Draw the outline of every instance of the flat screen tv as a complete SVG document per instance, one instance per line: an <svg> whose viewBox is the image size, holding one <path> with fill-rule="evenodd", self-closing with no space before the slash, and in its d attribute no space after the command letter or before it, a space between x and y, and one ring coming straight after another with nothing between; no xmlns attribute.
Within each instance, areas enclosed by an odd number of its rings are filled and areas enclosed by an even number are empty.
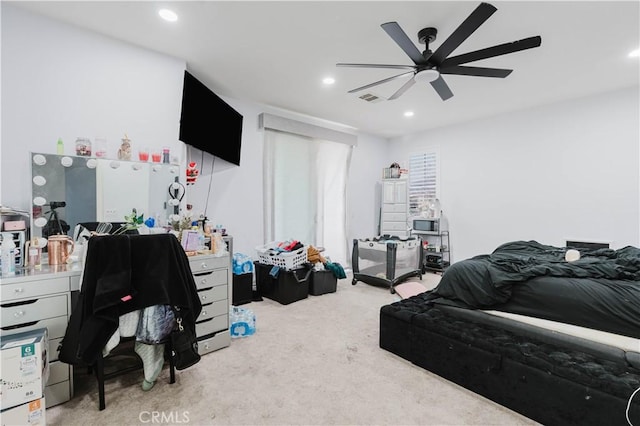
<svg viewBox="0 0 640 426"><path fill-rule="evenodd" d="M230 106L191 74L185 70L179 136L181 141L197 149L204 151L233 164L240 165L241 144L243 116Z"/></svg>

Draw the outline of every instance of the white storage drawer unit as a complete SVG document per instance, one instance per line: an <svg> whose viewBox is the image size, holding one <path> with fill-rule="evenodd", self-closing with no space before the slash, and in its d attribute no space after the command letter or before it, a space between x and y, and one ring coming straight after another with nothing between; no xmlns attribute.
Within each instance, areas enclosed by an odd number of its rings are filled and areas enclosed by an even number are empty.
<svg viewBox="0 0 640 426"><path fill-rule="evenodd" d="M218 258L211 255L200 255L191 257L189 261L203 309L196 321L196 335L198 339L199 353L204 354L230 345L229 322L229 314L231 275L230 254Z"/></svg>
<svg viewBox="0 0 640 426"><path fill-rule="evenodd" d="M408 192L408 179L403 179L395 178L393 179L385 179L382 181L381 212L381 216L379 234L383 235L406 236L410 236L409 227L407 221L409 213Z"/></svg>
<svg viewBox="0 0 640 426"><path fill-rule="evenodd" d="M47 328L49 343L48 351L50 374L45 389L46 406L50 407L70 400L73 394L72 376L73 377L72 367L67 364L58 361L58 346L64 336L71 312L71 301L70 292L72 285L77 287L80 271L71 266L63 267L63 272L51 270L47 265L43 265L41 270L19 270L15 276L2 277L0 288L0 316L1 320L0 335L4 336L20 332L43 328Z"/></svg>

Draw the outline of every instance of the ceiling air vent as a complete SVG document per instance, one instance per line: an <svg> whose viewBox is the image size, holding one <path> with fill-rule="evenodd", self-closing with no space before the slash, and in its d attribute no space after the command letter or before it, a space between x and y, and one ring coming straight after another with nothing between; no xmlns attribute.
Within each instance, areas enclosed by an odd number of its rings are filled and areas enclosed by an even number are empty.
<svg viewBox="0 0 640 426"><path fill-rule="evenodd" d="M370 103L381 102L384 98L381 97L372 93L365 93L365 94L358 96L358 98Z"/></svg>

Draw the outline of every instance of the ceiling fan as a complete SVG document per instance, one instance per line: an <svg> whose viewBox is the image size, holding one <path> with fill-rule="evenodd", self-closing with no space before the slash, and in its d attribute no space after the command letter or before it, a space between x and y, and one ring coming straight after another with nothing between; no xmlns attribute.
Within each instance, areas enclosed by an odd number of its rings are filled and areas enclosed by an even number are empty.
<svg viewBox="0 0 640 426"><path fill-rule="evenodd" d="M418 32L419 42L426 45L424 52L420 52L402 29L397 22L388 22L381 25L383 29L410 58L415 65L360 64L352 63L337 63L338 67L408 69L411 70L349 91L353 93L406 76L411 75L410 79L387 99L392 100L398 98L417 82L429 82L444 102L454 95L441 75L448 74L500 78L508 76L513 70L507 69L466 66L460 65L467 63L541 46L541 37L537 36L498 45L452 57L448 56L488 19L498 9L487 3L481 3L449 37L433 52L429 48L429 44L436 39L437 29L432 27L424 28Z"/></svg>

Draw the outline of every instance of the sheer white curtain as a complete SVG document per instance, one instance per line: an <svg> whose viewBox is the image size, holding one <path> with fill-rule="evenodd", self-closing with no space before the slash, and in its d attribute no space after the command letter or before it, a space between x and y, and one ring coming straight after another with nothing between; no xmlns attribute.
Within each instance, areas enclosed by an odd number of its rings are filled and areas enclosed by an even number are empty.
<svg viewBox="0 0 640 426"><path fill-rule="evenodd" d="M267 241L280 241L288 239L297 239L304 243L326 248L325 252L333 261L348 264L348 243L346 233L346 180L352 149L351 145L312 138L274 130L265 130L265 180L265 236Z"/></svg>

